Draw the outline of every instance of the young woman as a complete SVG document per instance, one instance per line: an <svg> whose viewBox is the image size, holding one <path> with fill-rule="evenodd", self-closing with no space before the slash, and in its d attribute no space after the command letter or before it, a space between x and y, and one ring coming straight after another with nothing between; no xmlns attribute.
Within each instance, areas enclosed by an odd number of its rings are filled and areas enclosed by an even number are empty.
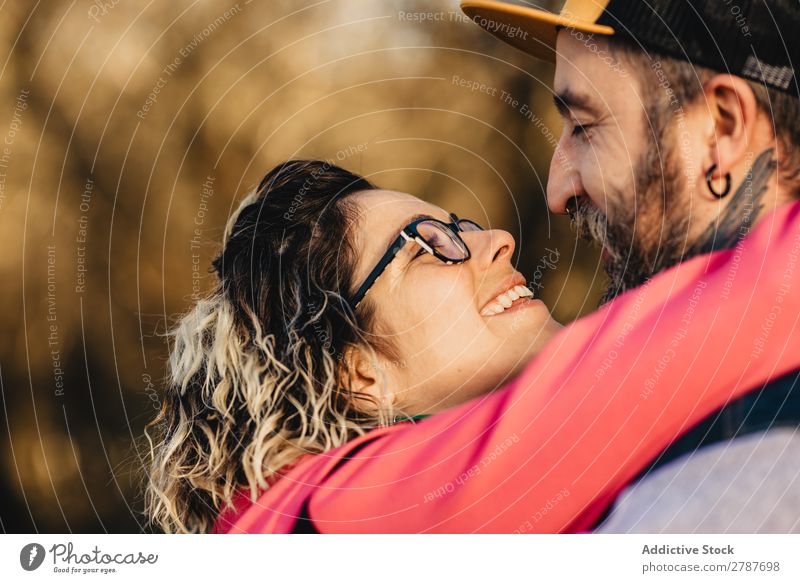
<svg viewBox="0 0 800 583"><path fill-rule="evenodd" d="M731 398L752 390L768 378L800 367L800 337L791 318L774 320L756 358L744 359L773 302L754 298L774 298L782 282L780 257L758 255L775 230L755 229L745 250L718 252L686 262L562 330L511 264L515 241L509 234L460 218L407 194L378 189L362 178L324 162L290 161L270 171L229 222L223 250L213 263L220 284L175 327L170 382L160 415L150 424L158 430L146 494L148 517L166 532L558 532L590 529L620 490L681 432ZM777 212L787 253L798 209ZM730 267L736 262L735 285L752 287L752 293L730 294ZM800 293L782 297L782 307L798 313Z"/></svg>

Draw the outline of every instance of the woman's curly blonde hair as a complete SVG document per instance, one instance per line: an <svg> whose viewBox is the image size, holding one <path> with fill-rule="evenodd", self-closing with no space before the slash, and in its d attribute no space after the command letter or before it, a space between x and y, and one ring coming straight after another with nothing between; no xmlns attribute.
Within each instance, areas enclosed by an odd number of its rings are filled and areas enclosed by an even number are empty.
<svg viewBox="0 0 800 583"><path fill-rule="evenodd" d="M219 277L215 289L200 301L167 333L172 341L166 392L159 414L144 428L150 455L145 488L145 510L149 520L165 532L209 533L220 511L232 505L236 490L248 490L252 501L269 486L270 480L304 454L327 451L372 428L392 423L397 413L392 404L351 390L345 356L351 349L364 350L374 360L378 353L392 354L391 347L375 332L373 307L367 300L359 306L359 325L347 303L356 256L351 239L355 216L350 194L376 188L364 179L328 163L316 161L288 161L269 172L254 191L247 196L226 225L224 248L212 264Z"/></svg>

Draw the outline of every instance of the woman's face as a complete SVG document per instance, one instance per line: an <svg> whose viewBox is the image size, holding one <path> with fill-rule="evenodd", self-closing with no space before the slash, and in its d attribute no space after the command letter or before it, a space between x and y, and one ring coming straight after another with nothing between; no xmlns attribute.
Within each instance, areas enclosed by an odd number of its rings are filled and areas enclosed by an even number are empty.
<svg viewBox="0 0 800 583"><path fill-rule="evenodd" d="M514 293L503 295L517 286L526 287L527 281L511 264L515 242L508 232L500 230L460 232L472 258L461 264L447 265L427 252L415 257L422 247L408 241L368 292L364 300L375 306L378 333L397 350L398 360L379 363L385 379L385 390L394 394L396 404L411 414L438 412L501 386L524 366L560 328L541 301L523 296L513 301ZM450 223L448 212L411 195L392 191L374 190L354 194L359 213L354 240L359 254L355 271L355 287L360 286L404 227L421 214ZM500 307L513 300L511 306L501 311Z"/></svg>

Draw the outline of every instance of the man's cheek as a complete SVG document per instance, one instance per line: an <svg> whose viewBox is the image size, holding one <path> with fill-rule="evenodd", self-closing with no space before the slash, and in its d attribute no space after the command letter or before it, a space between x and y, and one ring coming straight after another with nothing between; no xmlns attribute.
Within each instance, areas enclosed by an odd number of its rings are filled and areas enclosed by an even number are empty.
<svg viewBox="0 0 800 583"><path fill-rule="evenodd" d="M613 201L610 196L610 191L611 184L608 177L603 173L601 169L595 166L588 172L584 183L586 193L593 205L607 215L613 206Z"/></svg>
<svg viewBox="0 0 800 583"><path fill-rule="evenodd" d="M608 163L605 170L599 178L601 186L598 190L596 204L606 215L610 223L614 224L631 219L631 213L627 210L637 208L637 198L642 195L637 192L637 188L633 170L623 158L618 163Z"/></svg>

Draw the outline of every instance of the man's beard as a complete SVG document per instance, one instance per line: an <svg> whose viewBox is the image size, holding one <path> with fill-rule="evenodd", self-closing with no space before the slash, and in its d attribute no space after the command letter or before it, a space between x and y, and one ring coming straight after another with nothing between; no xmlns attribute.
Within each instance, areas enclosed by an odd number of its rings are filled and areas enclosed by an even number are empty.
<svg viewBox="0 0 800 583"><path fill-rule="evenodd" d="M585 196L574 200L570 213L578 234L584 239L601 245L604 249L604 268L609 278L609 283L599 303L604 304L619 295L646 282L651 276L678 263L685 258L689 220L687 209L689 197L685 190L678 161L671 146L661 158L655 144L649 143L647 150L640 158L633 199L621 192L606 192L606 199L613 222L609 222L605 213Z"/></svg>

